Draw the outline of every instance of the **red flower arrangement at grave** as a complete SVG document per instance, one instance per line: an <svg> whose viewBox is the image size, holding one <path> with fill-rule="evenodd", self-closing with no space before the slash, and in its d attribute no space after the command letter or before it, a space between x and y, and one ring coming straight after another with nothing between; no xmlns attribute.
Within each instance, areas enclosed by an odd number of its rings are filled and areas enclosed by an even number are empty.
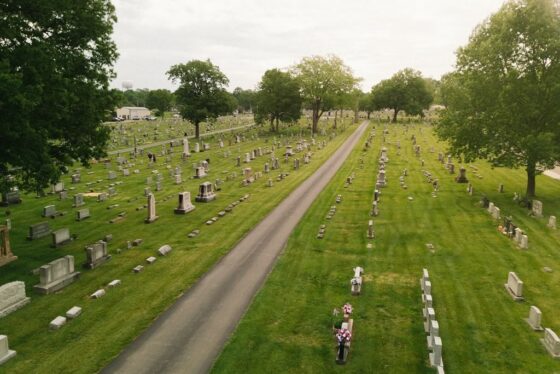
<svg viewBox="0 0 560 374"><path fill-rule="evenodd" d="M345 342L350 342L352 335L349 330L342 328L344 329L339 329L336 334L337 341L340 343Z"/></svg>
<svg viewBox="0 0 560 374"><path fill-rule="evenodd" d="M343 310L344 314L352 314L352 305L348 303L347 303L343 306Z"/></svg>

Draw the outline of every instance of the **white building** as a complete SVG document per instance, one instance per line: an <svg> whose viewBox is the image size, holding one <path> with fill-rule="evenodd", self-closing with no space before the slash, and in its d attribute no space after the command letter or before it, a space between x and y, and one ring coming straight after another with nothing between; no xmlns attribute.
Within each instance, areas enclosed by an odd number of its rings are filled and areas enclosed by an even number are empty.
<svg viewBox="0 0 560 374"><path fill-rule="evenodd" d="M127 120L136 119L141 119L147 116L150 116L151 114L150 110L144 107L123 107L121 108L117 108L116 110L116 114L117 116Z"/></svg>

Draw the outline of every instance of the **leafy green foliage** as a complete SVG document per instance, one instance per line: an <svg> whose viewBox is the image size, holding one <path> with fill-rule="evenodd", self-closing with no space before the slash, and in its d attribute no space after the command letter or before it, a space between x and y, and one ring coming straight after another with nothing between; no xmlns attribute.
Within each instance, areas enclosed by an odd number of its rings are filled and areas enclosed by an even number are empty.
<svg viewBox="0 0 560 374"><path fill-rule="evenodd" d="M101 124L107 113L113 110L115 99L108 87L109 79L114 76L112 66L117 56L116 47L111 38L113 25L116 20L114 8L109 1L103 0L45 2L41 1L19 1L7 0L0 5L0 125L0 172L4 177L9 173L13 174L20 188L28 190L38 190L57 180L69 164L75 159L86 165L91 158L103 156L109 131Z"/></svg>
<svg viewBox="0 0 560 374"><path fill-rule="evenodd" d="M317 133L317 124L324 111L334 108L337 96L345 93L349 93L355 87L359 80L353 76L352 70L337 56L331 55L327 57L317 56L307 57L303 58L301 62L293 67L292 74L296 76L301 87L302 96L312 111L312 120L313 132Z"/></svg>
<svg viewBox="0 0 560 374"><path fill-rule="evenodd" d="M373 105L376 110L385 109L391 109L394 111L393 118L393 122L397 121L398 113L403 110L410 115L423 115L423 110L428 108L433 100L432 95L426 84L426 82L419 71L408 68L398 72L389 79L382 81L372 88Z"/></svg>
<svg viewBox="0 0 560 374"><path fill-rule="evenodd" d="M236 103L235 98L224 89L229 82L228 78L221 72L217 66L212 64L210 60L203 61L199 60L192 60L184 64L178 64L171 67L167 74L173 83L179 82L180 86L175 93L176 101L180 112L183 117L194 123L196 131L196 138L199 138L199 126L200 122L210 119L216 119L218 116L230 113L234 110Z"/></svg>
<svg viewBox="0 0 560 374"><path fill-rule="evenodd" d="M159 89L155 90L151 90L148 94L146 100L146 106L150 109L156 109L159 116L163 117L165 112L171 109L173 103L174 97L172 93L168 90L164 89Z"/></svg>
<svg viewBox="0 0 560 374"><path fill-rule="evenodd" d="M122 106L143 107L147 107L147 98L150 90L145 88L143 89L134 89L136 90L129 89L123 92L124 99L122 102Z"/></svg>
<svg viewBox="0 0 560 374"><path fill-rule="evenodd" d="M453 154L464 154L467 160L486 158L495 165L511 167L525 166L527 171L527 197L535 196L535 174L539 173L539 167L552 167L560 157L560 112L557 107L560 102L560 21L551 0L520 0L506 3L501 10L476 28L467 46L459 49L457 56L457 70L442 79L442 92L447 108L443 113L438 128L438 136L449 141Z"/></svg>
<svg viewBox="0 0 560 374"><path fill-rule="evenodd" d="M255 119L257 123L262 123L265 121L270 121L272 131L278 131L279 121L288 122L296 121L300 118L301 114L302 99L300 95L300 88L297 80L288 73L276 69L266 70L259 84L259 89L256 94Z"/></svg>
<svg viewBox="0 0 560 374"><path fill-rule="evenodd" d="M245 90L239 87L236 87L233 92L233 95L236 99L238 104L237 107L238 111L242 113L251 111L255 103L255 91L251 90Z"/></svg>

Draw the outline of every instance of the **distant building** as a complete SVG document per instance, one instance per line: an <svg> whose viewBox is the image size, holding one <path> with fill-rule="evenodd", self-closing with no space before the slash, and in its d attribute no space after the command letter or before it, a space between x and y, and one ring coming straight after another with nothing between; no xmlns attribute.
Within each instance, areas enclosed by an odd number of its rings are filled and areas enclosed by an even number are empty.
<svg viewBox="0 0 560 374"><path fill-rule="evenodd" d="M116 109L116 113L117 117L121 117L126 120L141 119L147 116L150 116L151 114L150 110L144 107L121 107L123 108L118 108Z"/></svg>

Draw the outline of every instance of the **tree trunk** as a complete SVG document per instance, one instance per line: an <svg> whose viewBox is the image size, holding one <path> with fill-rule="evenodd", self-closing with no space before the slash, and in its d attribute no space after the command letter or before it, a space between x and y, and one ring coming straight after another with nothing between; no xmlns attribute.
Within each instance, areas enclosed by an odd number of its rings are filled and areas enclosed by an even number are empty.
<svg viewBox="0 0 560 374"><path fill-rule="evenodd" d="M359 121L358 116L359 112L357 108L355 109L354 110L354 122L356 125Z"/></svg>
<svg viewBox="0 0 560 374"><path fill-rule="evenodd" d="M199 139L200 133L199 122L196 122L195 125L195 138L198 139Z"/></svg>
<svg viewBox="0 0 560 374"><path fill-rule="evenodd" d="M319 104L314 104L312 110L312 130L313 134L316 134L318 131L319 111Z"/></svg>
<svg viewBox="0 0 560 374"><path fill-rule="evenodd" d="M339 111L335 110L335 115L334 124L333 128L336 129L337 127L338 112Z"/></svg>
<svg viewBox="0 0 560 374"><path fill-rule="evenodd" d="M368 111L367 114L367 118L369 121L371 113L371 112Z"/></svg>
<svg viewBox="0 0 560 374"><path fill-rule="evenodd" d="M535 179L536 175L536 163L533 161L528 161L527 167L526 172L527 170L527 186L526 195L527 199L535 197L536 187L536 183Z"/></svg>
<svg viewBox="0 0 560 374"><path fill-rule="evenodd" d="M398 109L394 109L394 113L392 122L395 123L397 123L397 116L399 111Z"/></svg>
<svg viewBox="0 0 560 374"><path fill-rule="evenodd" d="M275 131L278 132L279 132L279 119L280 118L276 117L276 127Z"/></svg>
<svg viewBox="0 0 560 374"><path fill-rule="evenodd" d="M275 132L274 121L274 117L271 117L270 121L271 131L274 132Z"/></svg>

